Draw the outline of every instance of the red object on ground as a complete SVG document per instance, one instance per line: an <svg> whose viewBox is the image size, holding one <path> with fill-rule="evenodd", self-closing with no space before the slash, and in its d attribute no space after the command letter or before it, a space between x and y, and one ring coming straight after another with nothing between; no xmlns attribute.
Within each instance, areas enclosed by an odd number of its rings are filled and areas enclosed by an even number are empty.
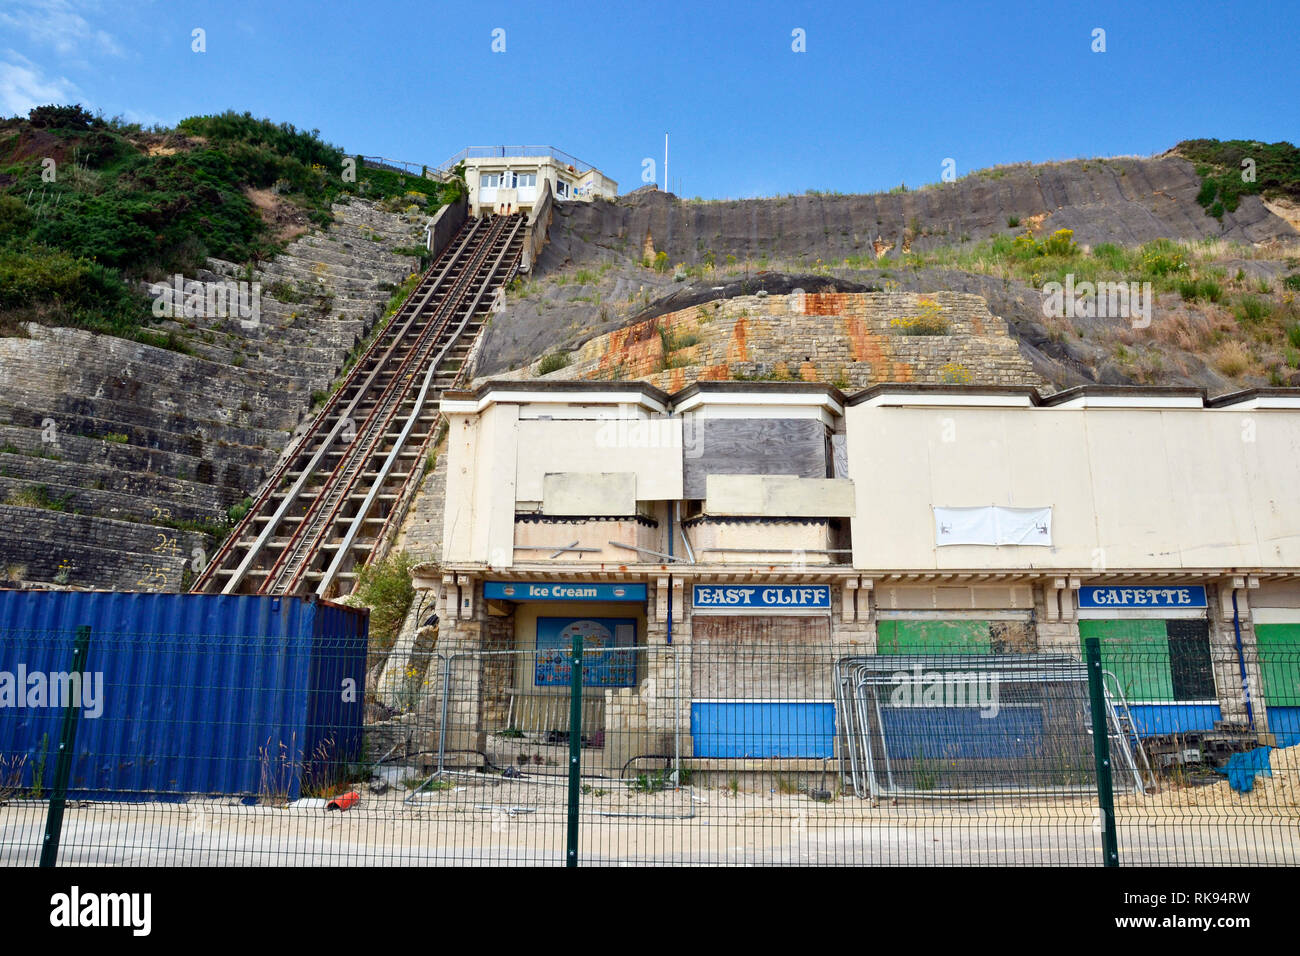
<svg viewBox="0 0 1300 956"><path fill-rule="evenodd" d="M348 809L356 804L360 798L358 793L354 791L350 791L333 798L327 805L327 810L338 810L343 811Z"/></svg>

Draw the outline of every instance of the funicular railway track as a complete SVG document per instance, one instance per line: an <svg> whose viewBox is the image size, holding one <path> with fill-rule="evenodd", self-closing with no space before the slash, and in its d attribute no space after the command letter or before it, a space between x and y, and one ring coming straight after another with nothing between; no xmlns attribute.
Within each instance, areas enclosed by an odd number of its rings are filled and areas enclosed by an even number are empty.
<svg viewBox="0 0 1300 956"><path fill-rule="evenodd" d="M440 253L411 294L372 343L263 486L254 503L192 585L194 592L316 595L328 598L350 593L356 573L392 526L395 506L409 499L410 483L421 480L425 449L437 424L436 402L442 391L459 383L466 357L485 320L496 293L517 272L523 247L525 216L515 215L470 219Z"/></svg>

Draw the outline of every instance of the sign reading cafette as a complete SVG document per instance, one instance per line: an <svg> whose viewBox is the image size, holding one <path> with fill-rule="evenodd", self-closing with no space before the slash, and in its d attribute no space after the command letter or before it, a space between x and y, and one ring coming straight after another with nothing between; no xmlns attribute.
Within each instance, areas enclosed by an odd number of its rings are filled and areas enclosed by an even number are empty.
<svg viewBox="0 0 1300 956"><path fill-rule="evenodd" d="M1170 586L1130 587L1087 586L1079 588L1079 608L1205 608L1207 604L1205 588L1201 586Z"/></svg>

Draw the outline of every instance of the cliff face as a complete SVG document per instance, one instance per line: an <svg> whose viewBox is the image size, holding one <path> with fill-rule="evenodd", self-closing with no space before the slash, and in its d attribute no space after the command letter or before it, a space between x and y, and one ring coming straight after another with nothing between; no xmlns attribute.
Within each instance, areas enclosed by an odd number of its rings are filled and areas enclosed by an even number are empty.
<svg viewBox="0 0 1300 956"><path fill-rule="evenodd" d="M157 325L184 350L166 349L76 329L27 325L25 337L0 338L0 581L56 582L82 586L175 591L184 587L229 523L228 509L256 490L310 410L314 393L328 389L348 354L375 321L391 291L419 263L391 250L418 242L423 220L384 212L367 203L356 201L334 208L334 224L325 232L302 237L252 279L263 283L258 326L246 328L235 318L179 317ZM207 279L236 278L233 265L210 259Z"/></svg>
<svg viewBox="0 0 1300 956"><path fill-rule="evenodd" d="M1202 182L1191 163L1174 155L1155 158L1100 159L1040 165L1009 166L976 173L954 183L935 185L909 192L866 195L807 195L782 198L723 201L688 201L657 191L637 192L613 201L557 203L549 244L540 261L543 270L600 261L605 250L640 258L647 249L666 252L671 262L699 263L711 252L720 263L729 254L740 260L819 258L829 263L869 253L895 257L904 249L922 251L1008 231L1009 218L1043 233L1070 228L1079 244L1139 244L1161 238L1258 242L1297 235L1257 197L1245 196L1237 210L1216 221L1195 201Z"/></svg>
<svg viewBox="0 0 1300 956"><path fill-rule="evenodd" d="M1296 316L1293 289L1300 235L1273 203L1246 195L1236 210L1215 219L1196 201L1202 183L1192 164L1176 155L1146 159L1110 159L999 168L921 190L868 196L813 195L759 200L692 202L647 189L610 201L557 203L546 246L533 276L511 292L482 339L475 375L489 377L523 367L556 347L566 350L683 306L678 303L792 288L842 292L889 289L917 294L945 290L980 295L1005 324L1037 376L1057 388L1089 382L1191 384L1218 392L1251 385L1290 383L1300 370L1290 363L1286 329ZM1129 252L1114 278L1144 280L1141 244L1176 239L1187 261L1165 276L1214 280L1216 298L1179 292L1174 282L1156 283L1156 323L1139 336L1122 320L1105 318L1067 323L1044 318L1040 277L982 252L991 245L1025 233L1040 240L1066 228L1081 250L1117 247ZM1267 295L1274 312L1267 335L1241 324L1239 314L1254 307L1245 299ZM803 364L796 333L782 359L791 367ZM1100 258L1083 254L1080 268L1107 269ZM1240 349L1228 355L1227 339L1239 339Z"/></svg>

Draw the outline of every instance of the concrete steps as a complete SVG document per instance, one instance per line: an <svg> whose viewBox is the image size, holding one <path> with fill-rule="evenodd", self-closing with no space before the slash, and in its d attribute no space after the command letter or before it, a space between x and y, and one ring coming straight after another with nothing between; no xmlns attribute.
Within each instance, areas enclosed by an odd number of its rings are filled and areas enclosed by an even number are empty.
<svg viewBox="0 0 1300 956"><path fill-rule="evenodd" d="M42 509L22 508L0 504L0 537L6 542L0 560L0 577L63 583L87 587L143 591L181 591L197 549L204 555L211 548L205 536L191 532L172 531L150 525Z"/></svg>
<svg viewBox="0 0 1300 956"><path fill-rule="evenodd" d="M311 395L329 388L357 343L369 333L394 288L418 266L418 258L392 253L393 248L423 245L425 218L388 213L362 200L334 207L334 221L326 232L303 235L260 271L215 258L193 279L262 282L259 325L246 330L236 317L177 316L150 325L155 333L172 333L192 355L74 329L31 327L30 338L0 338L0 581L9 565L23 565L27 581L54 581L61 564L72 566L71 585L176 591L185 585L191 550L215 551L216 541L198 532L172 530L167 523L221 524L230 505L255 492L311 409ZM7 500L27 500L34 485L69 511L1 503ZM275 283L286 283L304 302L281 302L269 294ZM159 552L160 535L173 544Z"/></svg>
<svg viewBox="0 0 1300 956"><path fill-rule="evenodd" d="M29 484L41 483L113 493L144 500L159 494L196 516L208 517L222 513L237 500L232 489L190 480L116 468L93 462L69 462L14 453L0 452L0 477L17 480ZM160 506L151 504L143 513L150 520L165 516Z"/></svg>

